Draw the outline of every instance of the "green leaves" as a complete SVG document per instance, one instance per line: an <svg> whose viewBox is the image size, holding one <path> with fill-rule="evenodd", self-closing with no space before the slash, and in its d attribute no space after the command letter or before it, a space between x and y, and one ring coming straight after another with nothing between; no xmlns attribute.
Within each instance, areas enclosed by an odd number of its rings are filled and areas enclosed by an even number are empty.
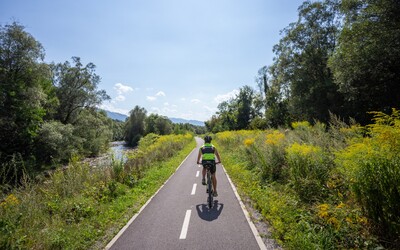
<svg viewBox="0 0 400 250"><path fill-rule="evenodd" d="M60 102L56 116L63 124L75 122L80 111L84 108L92 108L102 103L102 101L110 99L110 97L106 94L104 90L97 90L97 86L100 81L100 77L95 74L95 66L92 62L83 67L79 57L72 57L73 63L76 65L72 66L68 61L53 66L53 70L54 76L53 83L57 88L57 96Z"/></svg>
<svg viewBox="0 0 400 250"><path fill-rule="evenodd" d="M398 1L388 0L380 1L366 0L354 5L354 1L343 1L342 10L345 15L344 27L339 36L339 42L334 54L329 61L329 66L332 70L336 81L348 104L348 108L356 119L363 123L367 122L369 118L366 113L367 111L376 110L387 112L393 107L399 107L398 101L400 98L400 87L398 83L400 79L399 66L400 68L400 49L399 45L400 35L400 14Z"/></svg>

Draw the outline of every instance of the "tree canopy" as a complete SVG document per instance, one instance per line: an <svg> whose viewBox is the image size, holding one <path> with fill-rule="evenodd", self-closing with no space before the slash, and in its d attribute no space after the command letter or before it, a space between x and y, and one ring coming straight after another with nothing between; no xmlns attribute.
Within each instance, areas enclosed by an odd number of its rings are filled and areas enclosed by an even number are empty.
<svg viewBox="0 0 400 250"><path fill-rule="evenodd" d="M399 108L400 92L400 42L400 2L396 0L324 0L320 1L305 1L298 9L298 20L290 24L281 31L282 39L272 48L275 55L272 65L260 67L255 81L260 91L252 94L251 109L247 102L240 102L247 99L242 88L241 97L220 103L218 110L206 124L208 129L214 132L233 129L290 126L291 122L302 120L312 122L319 121L327 123L333 113L347 121L354 119L363 125L372 121L367 112L376 111L390 112L391 108Z"/></svg>

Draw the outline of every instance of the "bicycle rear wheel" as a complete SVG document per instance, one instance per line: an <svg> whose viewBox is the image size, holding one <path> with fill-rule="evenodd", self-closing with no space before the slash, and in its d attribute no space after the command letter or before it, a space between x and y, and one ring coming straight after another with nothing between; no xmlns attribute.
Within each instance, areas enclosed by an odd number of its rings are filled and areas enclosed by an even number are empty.
<svg viewBox="0 0 400 250"><path fill-rule="evenodd" d="M208 195L208 200L207 198L209 208L213 207L212 206L213 200L213 194L212 185L211 174L209 170L207 173L207 179Z"/></svg>

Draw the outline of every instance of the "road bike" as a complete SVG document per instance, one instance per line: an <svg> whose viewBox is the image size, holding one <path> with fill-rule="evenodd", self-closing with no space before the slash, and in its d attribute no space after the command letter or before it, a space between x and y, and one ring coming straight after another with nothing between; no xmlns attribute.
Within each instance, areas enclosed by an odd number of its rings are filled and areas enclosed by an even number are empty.
<svg viewBox="0 0 400 250"><path fill-rule="evenodd" d="M207 201L208 206L211 210L213 203L213 190L212 179L211 168L213 167L214 163L215 165L221 163L219 162L207 162L207 161L202 164L203 166L206 170L206 180L207 192L208 194Z"/></svg>

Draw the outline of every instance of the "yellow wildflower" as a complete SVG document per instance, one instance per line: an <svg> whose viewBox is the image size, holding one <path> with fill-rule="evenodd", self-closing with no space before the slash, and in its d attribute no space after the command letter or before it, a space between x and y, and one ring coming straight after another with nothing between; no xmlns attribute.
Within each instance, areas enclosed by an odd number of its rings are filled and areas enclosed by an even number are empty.
<svg viewBox="0 0 400 250"><path fill-rule="evenodd" d="M329 206L329 204L322 204L318 206L319 210L318 212L318 216L321 218L328 218L329 214L328 212Z"/></svg>
<svg viewBox="0 0 400 250"><path fill-rule="evenodd" d="M348 217L347 216L345 220L347 221L345 222L352 223L353 223L352 219Z"/></svg>
<svg viewBox="0 0 400 250"><path fill-rule="evenodd" d="M322 204L317 207L322 211L325 211L329 209L329 204L325 204L327 203L323 204Z"/></svg>
<svg viewBox="0 0 400 250"><path fill-rule="evenodd" d="M9 206L18 205L19 204L19 200L14 196L16 195L11 194L5 198L0 204L0 206L5 207L5 206Z"/></svg>
<svg viewBox="0 0 400 250"><path fill-rule="evenodd" d="M287 152L290 154L305 156L309 156L314 154L318 154L322 152L322 149L319 147L311 145L304 144L300 144L296 142L291 145L291 146L287 148Z"/></svg>
<svg viewBox="0 0 400 250"><path fill-rule="evenodd" d="M368 221L366 217L360 216L362 217L357 217L358 224L359 223L365 225L367 225Z"/></svg>
<svg viewBox="0 0 400 250"><path fill-rule="evenodd" d="M331 217L330 219L329 217L328 223L332 224L336 229L339 229L340 227L340 223L335 217Z"/></svg>
<svg viewBox="0 0 400 250"><path fill-rule="evenodd" d="M246 146L250 146L255 143L253 142L255 141L252 137L252 139L246 139L244 142L244 143Z"/></svg>
<svg viewBox="0 0 400 250"><path fill-rule="evenodd" d="M266 137L266 144L273 145L278 145L282 142L285 137L286 136L282 133L276 130L272 132L274 133L267 134Z"/></svg>
<svg viewBox="0 0 400 250"><path fill-rule="evenodd" d="M319 211L318 214L319 217L322 218L327 218L329 215L327 211Z"/></svg>
<svg viewBox="0 0 400 250"><path fill-rule="evenodd" d="M294 122L292 123L292 127L295 129L300 129L304 128L305 129L311 128L311 126L309 122L307 121L304 121L300 122Z"/></svg>
<svg viewBox="0 0 400 250"><path fill-rule="evenodd" d="M345 206L346 205L342 202L341 201L339 205L337 205L337 209L338 207L339 209Z"/></svg>

